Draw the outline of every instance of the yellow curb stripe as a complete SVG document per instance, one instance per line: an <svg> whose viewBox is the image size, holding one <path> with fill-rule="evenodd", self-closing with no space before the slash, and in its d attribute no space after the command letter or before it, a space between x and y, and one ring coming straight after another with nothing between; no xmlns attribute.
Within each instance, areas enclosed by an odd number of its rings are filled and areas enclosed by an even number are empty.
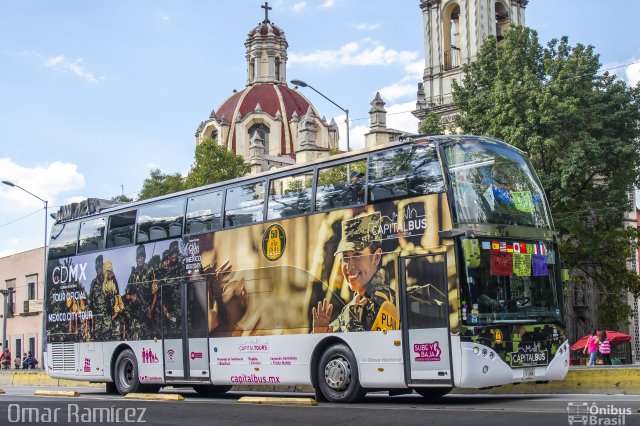
<svg viewBox="0 0 640 426"><path fill-rule="evenodd" d="M314 406L318 405L317 401L311 398L297 398L293 397L289 398L279 397L256 397L244 396L239 399L237 403L254 404L277 405L293 405Z"/></svg>
<svg viewBox="0 0 640 426"><path fill-rule="evenodd" d="M38 390L34 392L34 395L45 396L56 396L77 397L81 394L75 391L65 391L45 390Z"/></svg>
<svg viewBox="0 0 640 426"><path fill-rule="evenodd" d="M184 400L183 396L179 394L173 394L163 393L159 394L151 393L130 393L124 396L125 399L150 400L178 401Z"/></svg>

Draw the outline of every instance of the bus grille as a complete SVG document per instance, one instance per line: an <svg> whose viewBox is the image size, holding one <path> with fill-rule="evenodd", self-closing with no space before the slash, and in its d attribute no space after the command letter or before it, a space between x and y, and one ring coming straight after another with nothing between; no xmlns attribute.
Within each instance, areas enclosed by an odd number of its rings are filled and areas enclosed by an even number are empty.
<svg viewBox="0 0 640 426"><path fill-rule="evenodd" d="M75 371L76 367L75 343L52 343L52 371Z"/></svg>

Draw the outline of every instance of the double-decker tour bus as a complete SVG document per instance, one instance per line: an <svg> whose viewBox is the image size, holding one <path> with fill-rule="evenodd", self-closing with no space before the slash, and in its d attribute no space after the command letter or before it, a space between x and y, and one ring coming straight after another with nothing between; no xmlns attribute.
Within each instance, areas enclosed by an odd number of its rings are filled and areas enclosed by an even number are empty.
<svg viewBox="0 0 640 426"><path fill-rule="evenodd" d="M419 136L382 146L125 205L108 206L95 199L59 210L51 233L46 288L46 370L51 377L105 382L109 392L157 391L163 385L191 386L200 393L222 393L237 385L313 385L318 398L339 402L355 401L371 389L386 389L395 394L416 391L427 398L444 395L454 387L483 388L518 382L562 380L568 371L569 349L563 326L559 261L549 209L542 188L524 153L500 141L476 136Z"/></svg>

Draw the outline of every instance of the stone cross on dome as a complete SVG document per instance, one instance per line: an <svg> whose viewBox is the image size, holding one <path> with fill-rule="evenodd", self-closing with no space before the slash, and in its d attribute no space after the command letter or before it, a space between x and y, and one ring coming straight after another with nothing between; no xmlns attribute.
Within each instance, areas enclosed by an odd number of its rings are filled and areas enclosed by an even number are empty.
<svg viewBox="0 0 640 426"><path fill-rule="evenodd" d="M268 18L268 11L273 9L271 8L273 7L269 7L268 2L265 2L265 3L261 8L265 9L265 18L263 22L264 23L268 23L270 22Z"/></svg>

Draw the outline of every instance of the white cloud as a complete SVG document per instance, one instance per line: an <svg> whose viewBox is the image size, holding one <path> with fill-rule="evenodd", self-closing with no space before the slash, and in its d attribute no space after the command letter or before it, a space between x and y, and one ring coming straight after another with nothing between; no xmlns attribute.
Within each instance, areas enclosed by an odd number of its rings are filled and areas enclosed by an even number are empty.
<svg viewBox="0 0 640 426"><path fill-rule="evenodd" d="M48 59L44 62L45 67L51 68L57 71L70 73L82 79L91 84L95 84L104 79L103 77L96 77L93 73L86 71L82 63L82 58L78 58L74 61L68 61L62 54Z"/></svg>
<svg viewBox="0 0 640 426"><path fill-rule="evenodd" d="M292 5L291 8L294 12L299 13L303 11L306 7L306 1L302 1Z"/></svg>
<svg viewBox="0 0 640 426"><path fill-rule="evenodd" d="M88 197L80 195L76 195L76 196L69 197L65 199L62 203L64 205L70 204L73 203L78 203L88 199Z"/></svg>
<svg viewBox="0 0 640 426"><path fill-rule="evenodd" d="M379 90L380 94L384 101L395 101L401 98L411 95L415 95L417 91L417 84L405 84L395 83L388 86L384 87Z"/></svg>
<svg viewBox="0 0 640 426"><path fill-rule="evenodd" d="M31 168L18 165L9 158L0 158L1 180L7 180L26 189L39 197L49 201L51 206L54 202L55 196L66 191L76 190L85 187L85 176L77 170L77 165L69 163L64 163L57 161L44 166L40 166ZM40 206L41 202L16 188L3 185L0 191L0 200L9 201L29 208Z"/></svg>
<svg viewBox="0 0 640 426"><path fill-rule="evenodd" d="M159 14L158 16L159 20L163 22L167 22L170 21L170 17L167 15L163 14Z"/></svg>
<svg viewBox="0 0 640 426"><path fill-rule="evenodd" d="M393 49L389 49L370 39L366 39L348 43L336 50L319 50L305 54L290 53L289 58L289 64L312 64L313 66L326 68L350 65L362 66L383 65L399 64L408 65L415 61L419 56L418 52L412 51L398 51Z"/></svg>
<svg viewBox="0 0 640 426"><path fill-rule="evenodd" d="M419 121L411 112L415 110L416 102L415 100L404 103L395 104L385 107L387 111L387 127L408 132L417 133Z"/></svg>
<svg viewBox="0 0 640 426"><path fill-rule="evenodd" d="M381 27L381 23L360 23L358 24L354 24L353 26L357 29L363 31L369 31L377 29Z"/></svg>
<svg viewBox="0 0 640 426"><path fill-rule="evenodd" d="M630 62L634 62L625 68L625 72L626 80L629 85L633 86L637 85L640 81L640 60L634 59Z"/></svg>
<svg viewBox="0 0 640 426"><path fill-rule="evenodd" d="M330 8L336 5L334 0L325 0L320 6L320 8L327 9L325 8Z"/></svg>

